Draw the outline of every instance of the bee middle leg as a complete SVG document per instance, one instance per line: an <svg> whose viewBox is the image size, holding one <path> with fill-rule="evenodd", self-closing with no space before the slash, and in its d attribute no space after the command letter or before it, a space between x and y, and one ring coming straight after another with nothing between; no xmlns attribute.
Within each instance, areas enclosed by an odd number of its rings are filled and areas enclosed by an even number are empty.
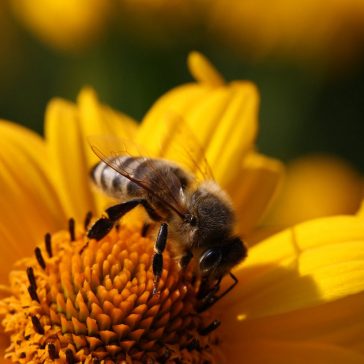
<svg viewBox="0 0 364 364"><path fill-rule="evenodd" d="M142 205L152 220L157 221L161 219L155 211L148 203L145 199L134 199L129 201L112 206L104 211L104 216L95 222L95 224L88 230L87 236L89 239L93 239L100 240L107 235L114 226L119 219L138 205Z"/></svg>
<svg viewBox="0 0 364 364"><path fill-rule="evenodd" d="M168 223L162 223L160 227L156 241L154 247L155 252L153 258L152 265L154 277L154 281L153 294L154 295L158 293L158 285L162 274L163 266L163 256L162 254L165 249L167 240L168 232Z"/></svg>

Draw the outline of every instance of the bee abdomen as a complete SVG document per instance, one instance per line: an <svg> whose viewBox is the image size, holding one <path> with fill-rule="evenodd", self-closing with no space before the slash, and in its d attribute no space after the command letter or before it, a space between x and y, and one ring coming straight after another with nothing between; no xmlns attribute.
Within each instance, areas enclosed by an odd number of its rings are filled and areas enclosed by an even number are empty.
<svg viewBox="0 0 364 364"><path fill-rule="evenodd" d="M112 168L105 162L101 161L93 167L90 173L92 179L94 183L108 195L115 198L121 198L125 197L130 196L130 189L129 185L131 184L137 187L134 183ZM121 168L119 169L126 171L130 174L133 175L135 171L143 160L143 158L138 157L121 156L113 158L112 162ZM137 191L134 187L134 195L138 195Z"/></svg>

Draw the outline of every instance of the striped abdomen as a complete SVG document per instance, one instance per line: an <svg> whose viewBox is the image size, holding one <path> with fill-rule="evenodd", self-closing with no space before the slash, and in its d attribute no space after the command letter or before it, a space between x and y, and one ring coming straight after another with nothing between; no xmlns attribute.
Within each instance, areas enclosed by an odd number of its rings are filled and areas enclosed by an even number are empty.
<svg viewBox="0 0 364 364"><path fill-rule="evenodd" d="M91 171L91 177L94 183L108 195L112 197L120 200L137 197L145 197L149 194L144 188L131 181L127 176L129 175L134 178L141 181L150 187L154 192L158 192L162 195L167 192L178 196L180 187L184 189L189 183L191 177L179 167L172 163L163 160L153 159L142 157L120 156L109 160L110 164L114 166L120 173L102 161L97 164Z"/></svg>

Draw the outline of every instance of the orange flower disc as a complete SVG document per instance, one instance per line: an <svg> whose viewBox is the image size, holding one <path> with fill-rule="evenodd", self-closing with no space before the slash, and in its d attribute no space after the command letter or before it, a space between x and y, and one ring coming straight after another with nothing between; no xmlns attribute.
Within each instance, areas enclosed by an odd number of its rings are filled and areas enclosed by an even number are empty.
<svg viewBox="0 0 364 364"><path fill-rule="evenodd" d="M178 363L182 362L201 363L214 363L219 356L217 332L205 333L212 319L208 313L199 314L195 311L198 303L196 296L200 284L191 267L183 273L169 253L168 246L164 254L163 273L159 283L159 294L152 295L154 278L151 265L153 253L153 237L143 237L139 229L125 226L115 229L99 242L92 240L86 245L85 230L77 226L75 232L72 222L69 230L46 236L46 247L37 247L34 258L28 258L21 262L25 270L13 271L10 278L13 296L1 301L6 314L3 323L5 330L11 334L11 344L5 357L15 362L24 363L30 362L91 363Z"/></svg>

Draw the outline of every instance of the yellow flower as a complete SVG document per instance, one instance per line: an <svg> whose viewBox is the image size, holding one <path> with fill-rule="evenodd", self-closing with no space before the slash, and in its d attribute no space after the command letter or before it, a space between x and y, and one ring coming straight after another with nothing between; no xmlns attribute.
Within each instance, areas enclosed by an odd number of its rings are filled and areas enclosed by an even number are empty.
<svg viewBox="0 0 364 364"><path fill-rule="evenodd" d="M198 82L172 90L156 103L139 127L130 119L99 103L91 90L81 92L77 105L60 100L53 100L46 111L46 141L18 126L3 121L0 126L4 148L0 148L1 178L1 279L11 270L11 262L16 258L22 258L10 275L10 295L1 301L0 311L4 316L3 324L11 342L6 357L15 362L50 362L59 358L68 363L83 361L87 363L120 361L215 362L241 363L242 356L247 363L363 363L363 263L364 227L362 215L336 217L307 222L287 230L251 248L248 259L234 270L240 281L236 288L206 312L198 313L199 299L196 295L199 283L193 276L193 267L182 273L171 258L167 244L164 269L160 283L160 295L152 296L153 279L150 264L153 247L153 235L144 237L140 220L116 228L99 243L92 241L85 247L85 228L82 223L86 210L99 211L106 202L88 188L87 169L95 158L89 151L84 136L97 134L132 135L152 151L162 151L163 156L176 155L172 144L179 144L178 124L181 114L197 134L219 181L230 193L238 209L238 219L246 217L241 205L246 202L256 216L265 209L261 206L254 210L254 198L248 191L254 191L259 205L263 205L259 187L265 196L265 204L269 201L268 194L277 184L281 170L280 164L252 152L256 127L256 89L249 83L224 84L221 78L208 62L195 52L190 59L190 66ZM43 242L35 249L33 258L26 258L34 248L34 240L48 231ZM68 229L56 232L68 217L75 217L77 223L70 219Z"/></svg>
<svg viewBox="0 0 364 364"><path fill-rule="evenodd" d="M104 30L106 21L109 19L111 12L111 3L101 0L82 1L78 0L36 0L32 1L16 0L9 0L16 16L38 37L47 44L57 49L65 51L79 51L100 37Z"/></svg>
<svg viewBox="0 0 364 364"><path fill-rule="evenodd" d="M358 210L363 196L363 178L349 165L342 160L334 156L313 154L292 161L287 167L286 177L279 194L263 224L273 226L285 227L314 218L333 215L344 214L353 214Z"/></svg>
<svg viewBox="0 0 364 364"><path fill-rule="evenodd" d="M350 0L346 1L334 0L319 1L311 0L306 0L298 5L294 1L284 0L278 0L267 2L263 0L232 0L228 2L221 0L212 3L210 17L210 25L213 30L233 47L236 51L256 57L264 57L271 55L280 55L292 57L298 61L325 61L331 64L355 60L360 54L363 44L364 3L360 0Z"/></svg>

